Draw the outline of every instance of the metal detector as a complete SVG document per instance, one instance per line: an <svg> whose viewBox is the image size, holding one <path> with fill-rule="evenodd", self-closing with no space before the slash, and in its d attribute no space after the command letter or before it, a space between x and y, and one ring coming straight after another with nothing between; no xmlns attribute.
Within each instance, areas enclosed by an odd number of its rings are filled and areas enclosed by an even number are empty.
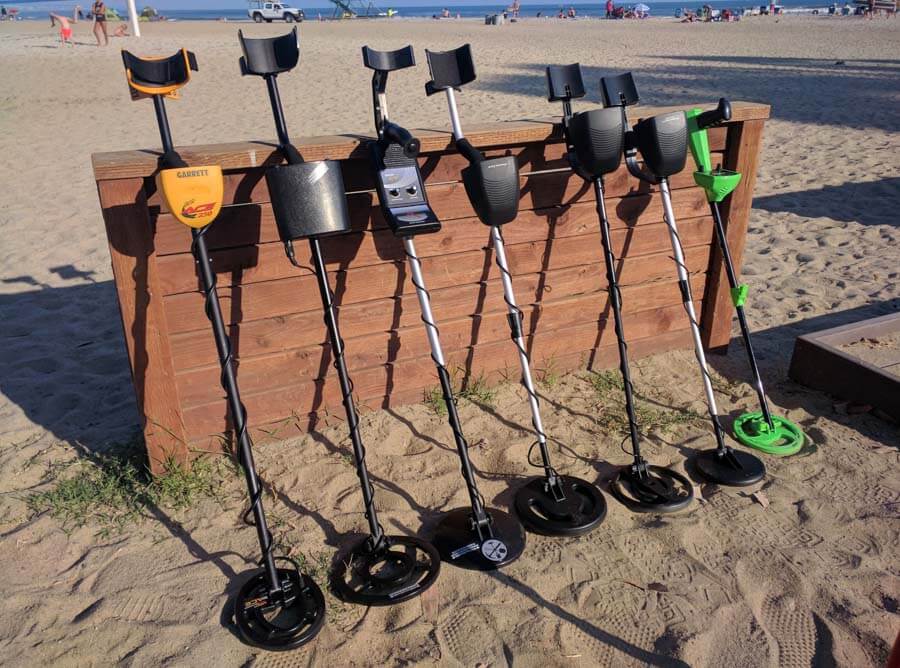
<svg viewBox="0 0 900 668"><path fill-rule="evenodd" d="M751 336L744 309L748 293L748 285L739 283L727 241L726 228L718 205L738 186L741 179L740 173L713 166L706 129L731 119L731 105L727 99L721 98L716 109L704 111L698 108L686 112L690 149L697 168L694 174L694 181L705 190L714 222L717 242L722 255L731 294L732 302L735 308L761 411L745 413L736 418L733 424L734 437L742 444L772 455L785 456L797 453L805 444L805 435L798 425L784 418L771 413L751 341Z"/></svg>
<svg viewBox="0 0 900 668"><path fill-rule="evenodd" d="M320 245L320 238L351 231L340 162L332 160L305 162L290 141L278 90L277 76L294 68L299 60L299 45L296 27L289 34L272 38L250 39L239 33L243 56L240 60L242 74L260 76L265 80L276 127L279 148L288 163L268 168L266 178L275 219L289 261L300 269L292 242L305 237L308 241L323 307L325 323L340 387L369 530L368 536L337 556L330 580L335 593L344 601L371 606L399 603L421 594L434 583L439 573L440 559L434 547L425 541L411 536L386 535L378 520L374 502L374 491L366 465L366 452L359 430L359 420L353 397L353 383L349 376L333 298Z"/></svg>
<svg viewBox="0 0 900 668"><path fill-rule="evenodd" d="M541 534L559 536L573 536L585 534L598 526L606 516L607 506L602 493L588 482L574 477L560 475L552 466L527 352L525 347L523 327L523 313L516 303L501 227L517 217L520 194L519 172L515 155L488 159L465 138L460 121L454 92L476 78L470 46L466 44L456 50L444 52L425 51L432 79L426 85L426 92L429 96L442 91L446 93L455 147L468 160L469 166L462 170L462 177L468 197L480 220L489 227L497 266L500 271L512 339L518 351L523 385L527 393L537 445L540 451L544 475L531 478L516 493L515 510L527 529Z"/></svg>
<svg viewBox="0 0 900 668"><path fill-rule="evenodd" d="M386 86L389 72L415 66L414 54L411 45L395 51L381 52L364 46L362 50L364 66L373 70L372 91L377 140L371 144L371 156L375 172L376 188L383 215L394 234L402 239L442 392L461 465L461 470L470 499L470 507L457 508L446 513L435 530L433 542L444 561L465 568L479 570L493 570L512 562L520 556L525 547L525 534L522 526L514 516L497 509L487 509L478 488L468 452L468 444L462 432L449 373L446 367L431 304L414 243L414 235L440 231L440 222L429 206L417 159L421 143L404 128L390 121L387 113Z"/></svg>
<svg viewBox="0 0 900 668"><path fill-rule="evenodd" d="M731 486L746 486L756 483L765 476L765 467L760 459L749 453L733 449L726 444L702 342L699 324L694 306L688 271L672 205L668 179L683 170L686 161L688 136L685 112L675 111L641 120L625 135L625 156L627 168L632 175L645 182L659 186L664 210L664 217L669 233L684 308L689 320L695 355L700 369L710 417L717 444L715 449L702 451L695 456L695 466L703 477L715 483ZM607 88L615 88L614 82L604 82L604 97L609 101ZM631 91L636 90L630 73L617 77L631 79L629 86ZM638 163L638 150L643 160L643 169ZM621 111L625 114L625 103Z"/></svg>
<svg viewBox="0 0 900 668"><path fill-rule="evenodd" d="M216 165L189 166L174 149L163 97L176 97L178 89L186 84L197 67L195 55L184 48L170 58L141 59L123 49L122 54L128 83L134 99L152 97L163 148L157 182L166 205L175 218L192 229L192 251L198 267L204 295L206 314L212 326L221 368L221 384L226 393L231 420L237 437L239 460L245 475L250 501L244 520L255 526L262 555L261 567L240 589L234 600L233 617L242 638L248 644L268 650L288 650L308 642L319 632L325 620L325 602L322 592L312 579L300 571L291 559L273 555L273 538L268 528L262 502L262 487L254 464L245 408L241 401L234 366L234 356L222 315L216 289L216 278L204 237L221 209L224 187L221 167ZM287 562L288 568L276 568L275 561Z"/></svg>
<svg viewBox="0 0 900 668"><path fill-rule="evenodd" d="M604 199L604 175L617 171L622 157L625 125L622 107L613 107L573 113L571 100L584 97L585 91L580 64L547 67L548 97L550 102L560 101L563 106L563 126L567 147L567 156L573 170L583 179L593 183L605 262L610 302L618 348L633 459L631 464L621 468L610 489L617 499L632 510L655 512L674 512L689 507L693 497L693 486L687 477L669 468L651 465L641 456L639 431L634 405L634 393L628 360L628 348L623 325L621 292L616 274L616 259L612 248L610 226Z"/></svg>

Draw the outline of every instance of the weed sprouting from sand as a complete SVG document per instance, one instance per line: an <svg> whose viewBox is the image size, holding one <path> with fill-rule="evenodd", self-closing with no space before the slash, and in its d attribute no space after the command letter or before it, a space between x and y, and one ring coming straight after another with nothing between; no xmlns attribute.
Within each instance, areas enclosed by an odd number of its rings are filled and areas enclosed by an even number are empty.
<svg viewBox="0 0 900 668"><path fill-rule="evenodd" d="M127 447L125 456L95 455L65 467L51 467L50 488L28 495L25 500L32 517L44 513L60 521L65 531L69 531L88 525L98 525L100 535L104 536L119 532L148 516L150 508L158 507L179 510L189 507L199 498L215 497L224 474L221 460L199 458L187 469L170 460L164 465L164 473L155 477L150 474L133 447Z"/></svg>
<svg viewBox="0 0 900 668"><path fill-rule="evenodd" d="M451 373L451 382L456 399L466 399L474 403L486 406L493 406L497 392L497 388L491 387L483 374L469 378L465 385L460 379L461 371ZM446 410L441 387L434 387L424 390L424 402L437 416L446 416Z"/></svg>
<svg viewBox="0 0 900 668"><path fill-rule="evenodd" d="M628 422L624 398L624 383L619 372L609 371L590 374L589 381L597 396L601 409L597 419L600 426L615 433L627 433ZM639 429L646 434L654 431L666 434L676 427L695 425L703 421L703 416L689 408L683 407L671 407L663 405L659 402L635 392L635 412Z"/></svg>
<svg viewBox="0 0 900 668"><path fill-rule="evenodd" d="M446 407L443 399L442 390L438 387L433 387L425 390L424 393L424 402L431 410L435 414L441 417L446 416Z"/></svg>
<svg viewBox="0 0 900 668"><path fill-rule="evenodd" d="M557 386L561 379L561 375L556 366L555 358L551 357L545 361L544 366L536 370L537 380L545 389L550 390Z"/></svg>

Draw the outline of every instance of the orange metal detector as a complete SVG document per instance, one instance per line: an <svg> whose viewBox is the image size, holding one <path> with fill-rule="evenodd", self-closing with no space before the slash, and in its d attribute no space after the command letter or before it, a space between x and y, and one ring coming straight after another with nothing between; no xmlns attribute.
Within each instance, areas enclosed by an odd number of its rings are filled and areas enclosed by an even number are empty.
<svg viewBox="0 0 900 668"><path fill-rule="evenodd" d="M262 487L254 464L245 408L241 401L234 369L234 357L225 326L216 290L216 280L204 236L221 209L224 187L221 167L215 165L189 166L174 149L166 112L164 97L177 97L177 91L189 81L191 71L198 70L194 54L183 49L169 58L141 59L123 49L122 53L128 84L134 100L149 97L153 100L163 148L157 180L157 185L171 213L182 223L192 228L192 253L198 265L205 301L206 314L211 323L220 361L222 386L226 393L231 417L238 444L239 461L244 471L251 505L245 514L245 521L255 526L262 554L261 566L240 589L233 603L233 617L243 640L251 645L269 650L285 650L294 648L312 639L322 627L325 617L324 595L313 580L299 570L292 560L273 555L273 538L268 528L262 502ZM286 568L275 567L276 560L289 564Z"/></svg>

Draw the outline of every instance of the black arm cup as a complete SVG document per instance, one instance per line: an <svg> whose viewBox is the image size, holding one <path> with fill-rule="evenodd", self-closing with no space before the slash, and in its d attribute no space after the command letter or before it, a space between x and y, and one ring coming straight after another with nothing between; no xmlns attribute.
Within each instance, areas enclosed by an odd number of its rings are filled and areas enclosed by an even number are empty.
<svg viewBox="0 0 900 668"><path fill-rule="evenodd" d="M245 38L239 30L239 39L244 55L241 63L242 73L263 76L277 74L289 71L295 67L299 60L299 47L297 39L297 31L295 27L290 33L281 36L270 38Z"/></svg>
<svg viewBox="0 0 900 668"><path fill-rule="evenodd" d="M432 78L429 94L448 88L458 88L475 80L476 76L470 45L466 44L454 50L443 52L436 52L425 50Z"/></svg>
<svg viewBox="0 0 900 668"><path fill-rule="evenodd" d="M514 155L472 163L462 171L463 181L467 195L480 220L485 224L491 226L500 226L513 220L517 217L520 194L520 185L517 161Z"/></svg>
<svg viewBox="0 0 900 668"><path fill-rule="evenodd" d="M363 60L365 67L378 71L387 72L411 67L415 65L415 58L412 46L407 46L397 50L391 51L378 51L366 46L362 47Z"/></svg>
<svg viewBox="0 0 900 668"><path fill-rule="evenodd" d="M342 176L339 162L327 160L299 164L275 166L266 171L266 178L273 210L280 236L282 241L344 233L351 229Z"/></svg>
<svg viewBox="0 0 900 668"><path fill-rule="evenodd" d="M639 98L632 74L630 72L615 76L610 76L601 78L601 91L605 107L618 106L629 106L637 103Z"/></svg>
<svg viewBox="0 0 900 668"><path fill-rule="evenodd" d="M623 153L624 133L624 126L621 109L616 107L613 107L578 113L573 116L569 124L569 137L574 149L580 167L595 178L611 173L619 167Z"/></svg>
<svg viewBox="0 0 900 668"><path fill-rule="evenodd" d="M546 70L548 89L548 100L551 102L584 97L585 91L581 70L579 62L568 65L548 66Z"/></svg>

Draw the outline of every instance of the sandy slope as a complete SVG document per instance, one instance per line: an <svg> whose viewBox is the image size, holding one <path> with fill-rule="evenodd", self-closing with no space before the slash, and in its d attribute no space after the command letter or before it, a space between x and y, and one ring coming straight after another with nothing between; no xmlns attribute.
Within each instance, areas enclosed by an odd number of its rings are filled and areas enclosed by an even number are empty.
<svg viewBox="0 0 900 668"><path fill-rule="evenodd" d="M603 73L632 69L647 103L714 101L719 95L772 103L745 261L760 354L774 404L805 428L817 447L790 461L768 460L767 509L738 493L705 490L706 500L690 514L662 519L633 516L612 501L607 522L591 536L563 541L530 536L526 556L500 575L476 575L447 568L427 596L393 609L358 609L330 601L329 624L312 647L291 655L257 655L258 666L433 663L444 665L670 665L721 666L881 665L900 623L898 428L869 415L850 415L832 400L785 380L792 341L800 333L898 309L900 191L900 68L900 22L792 18L713 25L534 21L493 29L474 23L304 24L302 68L283 82L283 97L295 135L369 130L368 75L359 62L359 45L445 48L472 41L480 78L462 98L465 118L474 121L547 115L542 69L546 63L580 60L591 83ZM117 50L91 48L88 24L75 25L76 48L59 50L47 25L0 24L0 184L0 551L3 561L0 652L7 664L244 665L256 655L221 627L223 605L254 551L254 532L240 525L240 481L226 482L221 503L210 500L172 517L163 511L127 534L101 539L88 527L67 536L47 516L24 522L23 492L42 483L48 463L77 457L73 444L99 452L133 434L136 415L89 159L90 152L158 144L149 108L128 101ZM312 436L293 437L283 444L259 449L278 535L315 564L364 525L346 440L339 425ZM385 526L401 533L432 527L438 512L464 502L447 427L422 405L368 415L363 422ZM271 121L259 81L238 77L235 26L230 24L147 25L144 40L114 40L112 46L165 54L184 44L197 51L202 69L181 102L169 106L176 137L184 144L271 137ZM597 423L603 406L585 376L576 374L544 388L547 429L567 446L558 467L601 482L624 457L619 436ZM526 474L527 411L518 387L502 387L490 407L463 403L462 414L473 448L487 500L503 507L511 501L510 479ZM640 362L637 381L641 394L664 407L702 412L700 384L687 350ZM392 112L415 127L446 126L443 101L422 96L422 67L394 80ZM702 422L650 437L646 454L656 462L681 465L684 454L711 441ZM740 346L714 362L726 412L752 405ZM254 34L279 34L281 26L249 27Z"/></svg>

